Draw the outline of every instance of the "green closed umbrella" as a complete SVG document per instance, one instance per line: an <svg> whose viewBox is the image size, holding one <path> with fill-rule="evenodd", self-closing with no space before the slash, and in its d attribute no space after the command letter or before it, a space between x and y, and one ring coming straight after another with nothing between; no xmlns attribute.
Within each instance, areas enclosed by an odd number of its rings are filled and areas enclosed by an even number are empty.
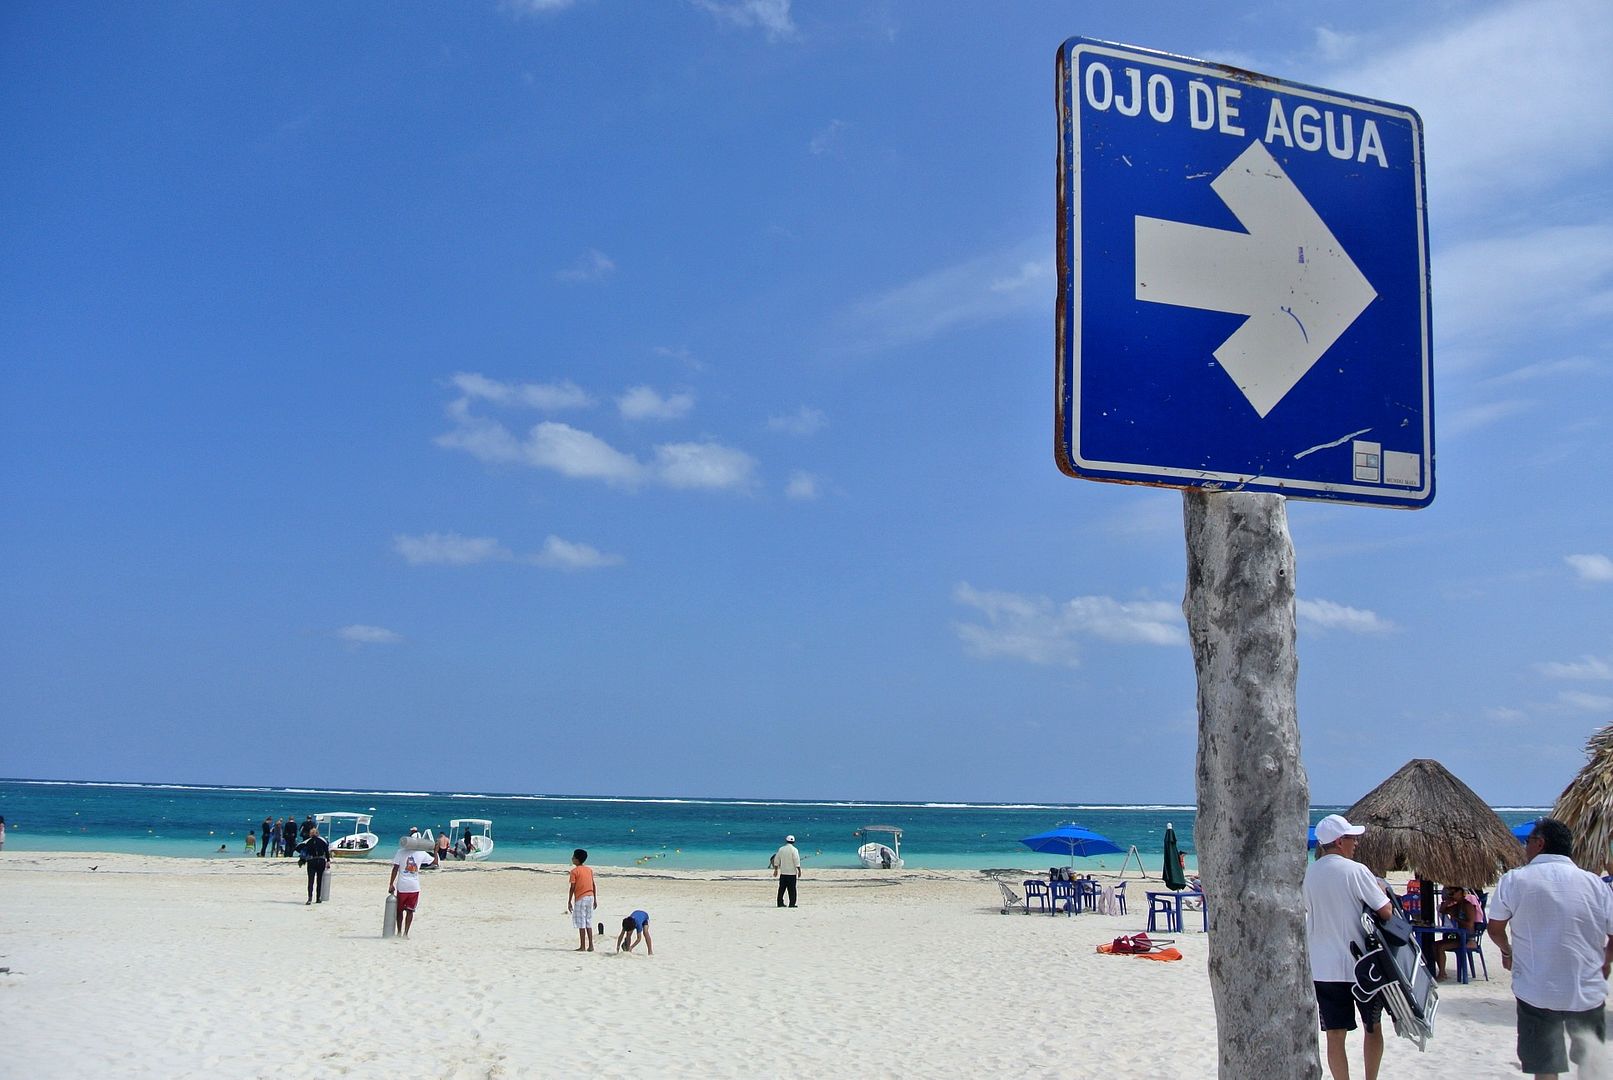
<svg viewBox="0 0 1613 1080"><path fill-rule="evenodd" d="M1186 881L1181 862L1181 856L1176 835L1171 824L1167 823L1164 839L1163 880L1167 888L1173 891L1180 891L1185 887Z"/></svg>

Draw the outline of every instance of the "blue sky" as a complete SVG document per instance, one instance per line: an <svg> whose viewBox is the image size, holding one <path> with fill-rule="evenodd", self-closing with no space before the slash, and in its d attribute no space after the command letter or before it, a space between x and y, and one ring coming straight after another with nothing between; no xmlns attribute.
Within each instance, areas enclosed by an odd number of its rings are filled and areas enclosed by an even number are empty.
<svg viewBox="0 0 1613 1080"><path fill-rule="evenodd" d="M1194 676L1180 612L1184 563L1179 494L1068 480L1053 464L1054 52L1077 33L1196 56L1416 107L1425 119L1433 269L1439 496L1419 512L1290 502L1298 564L1301 729L1314 801L1350 802L1413 756L1436 756L1495 804L1550 802L1579 765L1584 738L1613 718L1613 532L1608 495L1613 318L1613 9L1602 3L1152 5L532 0L445 5L7 5L0 19L5 154L0 163L0 637L1 774L33 777L587 793L1086 802L1193 798Z"/></svg>

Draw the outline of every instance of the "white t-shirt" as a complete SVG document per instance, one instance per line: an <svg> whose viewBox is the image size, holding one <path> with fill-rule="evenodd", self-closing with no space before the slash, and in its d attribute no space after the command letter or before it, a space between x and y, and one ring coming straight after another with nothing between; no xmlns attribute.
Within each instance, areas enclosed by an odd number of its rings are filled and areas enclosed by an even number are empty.
<svg viewBox="0 0 1613 1080"><path fill-rule="evenodd" d="M1507 920L1513 947L1512 986L1515 997L1540 1009L1582 1012L1604 1004L1609 986L1602 973L1606 943L1613 932L1613 891L1595 875L1578 867L1566 856L1541 854L1520 868L1503 875L1487 907L1490 918Z"/></svg>
<svg viewBox="0 0 1613 1080"><path fill-rule="evenodd" d="M786 844L779 848L776 854L778 874L782 876L799 876L801 864L798 850L793 844Z"/></svg>
<svg viewBox="0 0 1613 1080"><path fill-rule="evenodd" d="M399 869L395 884L395 890L399 893L419 893L421 888L418 870L420 853L400 849L394 857L393 864ZM412 862L415 868L408 866Z"/></svg>
<svg viewBox="0 0 1613 1080"><path fill-rule="evenodd" d="M1377 879L1366 866L1337 854L1329 854L1313 862L1307 869L1303 887L1306 910L1307 941L1313 982L1353 982L1356 959L1349 950L1352 941L1366 951L1366 936L1361 920L1364 907L1376 912L1389 902Z"/></svg>

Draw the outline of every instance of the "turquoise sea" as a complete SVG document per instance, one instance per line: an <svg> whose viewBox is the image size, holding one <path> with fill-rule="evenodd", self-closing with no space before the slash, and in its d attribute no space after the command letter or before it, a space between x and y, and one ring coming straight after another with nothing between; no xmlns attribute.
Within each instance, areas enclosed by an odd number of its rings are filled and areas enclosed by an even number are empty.
<svg viewBox="0 0 1613 1080"><path fill-rule="evenodd" d="M1135 844L1151 873L1159 871L1164 825L1172 822L1191 863L1194 807L1183 804L989 804L620 797L246 787L21 780L0 780L0 814L7 822L7 851L105 851L204 858L240 856L245 835L265 818L335 811L371 812L383 852L411 825L439 830L454 818L486 818L494 821L494 862L565 863L574 847L588 848L594 864L695 870L763 868L786 833L793 833L809 867L855 867L861 826L892 823L903 828L902 853L908 868L952 869L1035 868L1068 862L1066 858L1034 854L1016 841L1069 821L1104 834L1125 850ZM1533 819L1543 808L1498 807L1508 825ZM1118 869L1123 856L1111 855L1075 860L1090 869ZM1314 807L1311 822L1342 807Z"/></svg>

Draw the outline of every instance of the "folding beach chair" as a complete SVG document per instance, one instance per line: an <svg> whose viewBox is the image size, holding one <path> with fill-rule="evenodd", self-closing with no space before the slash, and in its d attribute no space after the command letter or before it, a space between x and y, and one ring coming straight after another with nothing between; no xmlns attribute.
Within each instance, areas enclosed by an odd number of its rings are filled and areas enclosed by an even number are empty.
<svg viewBox="0 0 1613 1080"><path fill-rule="evenodd" d="M1397 1034L1412 1041L1423 1051L1432 1033L1438 1004L1438 987L1415 941L1409 924L1397 905L1396 914L1386 923L1380 925L1370 910L1364 910L1361 919L1368 945L1365 951L1352 942L1351 951L1356 956L1354 997L1364 1003L1379 995Z"/></svg>
<svg viewBox="0 0 1613 1080"><path fill-rule="evenodd" d="M997 883L1001 892L1002 905L1000 914L1007 915L1013 906L1020 906L1025 914L1029 915L1028 906L1024 898L1015 892L1005 883L999 881Z"/></svg>

